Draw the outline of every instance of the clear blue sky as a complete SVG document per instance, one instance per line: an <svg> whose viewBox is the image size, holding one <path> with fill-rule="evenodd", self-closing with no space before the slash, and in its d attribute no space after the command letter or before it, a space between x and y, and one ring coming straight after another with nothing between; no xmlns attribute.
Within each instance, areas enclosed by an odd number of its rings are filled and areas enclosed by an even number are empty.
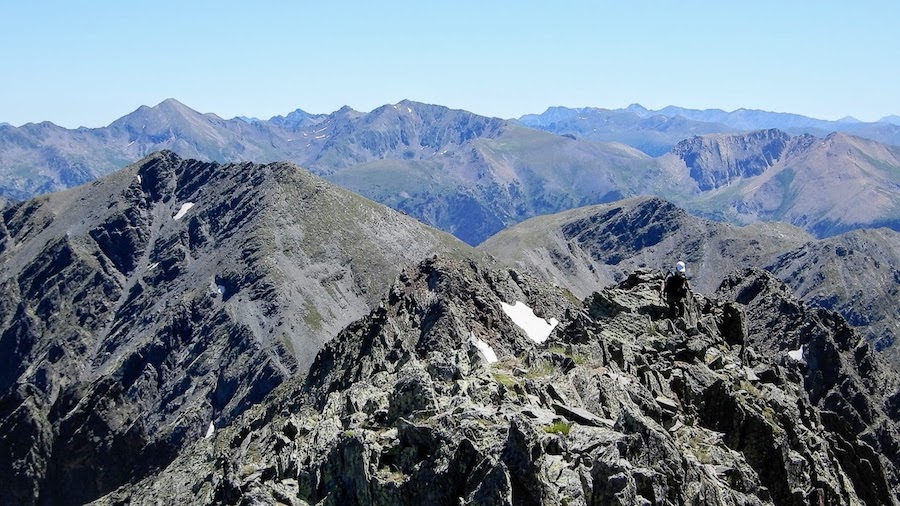
<svg viewBox="0 0 900 506"><path fill-rule="evenodd" d="M4 1L0 10L0 120L16 125L46 120L68 127L105 125L142 105L154 105L170 96L201 112L214 112L226 118L243 115L265 118L299 109L323 114L347 105L364 112L405 98L506 118L540 112L553 105L619 108L635 102L654 109L670 105L731 110L744 107L834 119L849 115L871 122L900 110L900 2L890 1L591 1L577 2L479 1L357 2L335 1L136 1Z"/></svg>

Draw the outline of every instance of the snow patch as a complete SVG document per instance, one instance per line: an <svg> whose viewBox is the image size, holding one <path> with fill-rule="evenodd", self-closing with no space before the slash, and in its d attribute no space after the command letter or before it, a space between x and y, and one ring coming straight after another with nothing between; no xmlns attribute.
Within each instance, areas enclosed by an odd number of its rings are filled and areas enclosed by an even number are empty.
<svg viewBox="0 0 900 506"><path fill-rule="evenodd" d="M788 351L788 356L795 361L805 363L804 354L804 349L805 345L801 345L799 349L795 350Z"/></svg>
<svg viewBox="0 0 900 506"><path fill-rule="evenodd" d="M503 310L512 321L523 330L530 339L539 344L544 342L559 322L554 317L548 321L535 315L533 309L529 307L521 301L516 301L515 305L511 305L501 302L501 306Z"/></svg>
<svg viewBox="0 0 900 506"><path fill-rule="evenodd" d="M481 355L486 361L489 364L494 363L498 361L497 355L490 345L482 340L475 337L473 332L470 336L472 342L476 347Z"/></svg>
<svg viewBox="0 0 900 506"><path fill-rule="evenodd" d="M152 270L158 267L159 263L160 262L156 262L151 264L147 267L147 270Z"/></svg>
<svg viewBox="0 0 900 506"><path fill-rule="evenodd" d="M140 174L136 175L136 179L138 183L138 184L142 184L142 178Z"/></svg>
<svg viewBox="0 0 900 506"><path fill-rule="evenodd" d="M410 113L412 113L412 109L409 107L407 107L407 111Z"/></svg>
<svg viewBox="0 0 900 506"><path fill-rule="evenodd" d="M173 217L174 220L180 220L195 204L192 202L187 202L183 204L179 210Z"/></svg>
<svg viewBox="0 0 900 506"><path fill-rule="evenodd" d="M213 435L215 431L215 426L213 422L211 421L207 429L205 436L206 440L213 436Z"/></svg>

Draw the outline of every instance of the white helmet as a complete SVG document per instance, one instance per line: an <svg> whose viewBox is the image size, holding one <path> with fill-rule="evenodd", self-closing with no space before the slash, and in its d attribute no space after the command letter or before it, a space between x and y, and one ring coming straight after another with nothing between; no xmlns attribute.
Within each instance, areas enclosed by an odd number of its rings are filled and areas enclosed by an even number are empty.
<svg viewBox="0 0 900 506"><path fill-rule="evenodd" d="M680 273L684 273L686 269L685 263L682 261L678 261L675 266L675 270Z"/></svg>

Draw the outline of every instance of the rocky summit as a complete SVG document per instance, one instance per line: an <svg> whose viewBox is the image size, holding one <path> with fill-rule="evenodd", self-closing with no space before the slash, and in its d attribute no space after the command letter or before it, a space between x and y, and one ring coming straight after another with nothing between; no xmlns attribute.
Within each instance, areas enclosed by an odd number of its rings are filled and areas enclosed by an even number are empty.
<svg viewBox="0 0 900 506"><path fill-rule="evenodd" d="M316 357L308 374L284 382L261 404L243 414L228 427L196 442L162 470L97 500L95 504L522 504L615 505L652 504L743 505L898 504L898 379L836 312L808 308L780 281L764 271L750 269L727 278L715 296L692 294L685 318L669 319L659 294L661 274L641 269L579 302L517 271L492 269L477 262L436 258L404 270L374 310L342 331Z"/></svg>

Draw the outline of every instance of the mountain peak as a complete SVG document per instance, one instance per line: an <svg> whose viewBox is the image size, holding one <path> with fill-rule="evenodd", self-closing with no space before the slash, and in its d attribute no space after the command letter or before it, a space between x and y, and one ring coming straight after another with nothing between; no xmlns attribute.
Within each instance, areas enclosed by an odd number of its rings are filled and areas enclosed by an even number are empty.
<svg viewBox="0 0 900 506"><path fill-rule="evenodd" d="M624 111L636 114L642 117L646 117L652 115L652 111L647 109L638 103L634 103L626 107Z"/></svg>
<svg viewBox="0 0 900 506"><path fill-rule="evenodd" d="M160 106L170 106L174 105L179 106L184 106L184 104L174 98L170 97L163 100L159 103L158 102L157 107Z"/></svg>
<svg viewBox="0 0 900 506"><path fill-rule="evenodd" d="M179 101L173 98L167 98L152 108L155 109L163 109L176 110L191 109Z"/></svg>
<svg viewBox="0 0 900 506"><path fill-rule="evenodd" d="M0 489L24 490L51 503L84 504L155 467L165 466L179 449L203 436L210 422L223 428L288 377L307 368L320 347L346 325L365 314L375 305L404 266L434 255L462 257L476 255L470 247L411 218L331 184L288 162L224 164L182 158L164 149L94 183L35 200L0 217L0 279L22 281L3 284L3 311L14 297L24 312L37 314L32 340L11 347L4 340L0 360L0 391L5 397L11 385L33 383L31 365L48 379L32 389L46 410L29 410L18 425L9 423L8 411L0 412L0 426L13 427L15 441L32 441L29 427L49 427L50 407L62 409L72 424L62 424L44 432L39 442L12 448L6 436L0 443ZM41 462L27 473L7 472L15 462ZM78 481L88 468L102 479ZM0 320L0 334L9 335L10 319ZM50 347L61 360L43 358ZM35 504L13 494L15 504Z"/></svg>

